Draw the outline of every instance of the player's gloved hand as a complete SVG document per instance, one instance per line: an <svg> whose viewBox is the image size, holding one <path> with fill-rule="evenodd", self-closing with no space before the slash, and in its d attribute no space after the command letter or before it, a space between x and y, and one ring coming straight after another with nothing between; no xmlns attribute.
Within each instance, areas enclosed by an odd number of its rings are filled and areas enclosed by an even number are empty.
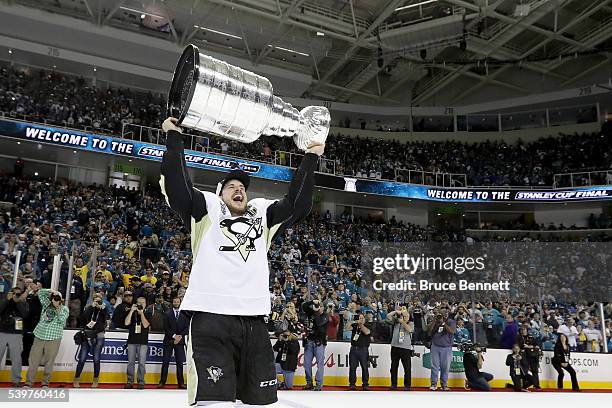
<svg viewBox="0 0 612 408"><path fill-rule="evenodd" d="M184 132L182 128L176 125L178 121L178 119L172 117L168 117L162 124L162 130L167 133L168 131L173 130L178 132L180 133Z"/></svg>

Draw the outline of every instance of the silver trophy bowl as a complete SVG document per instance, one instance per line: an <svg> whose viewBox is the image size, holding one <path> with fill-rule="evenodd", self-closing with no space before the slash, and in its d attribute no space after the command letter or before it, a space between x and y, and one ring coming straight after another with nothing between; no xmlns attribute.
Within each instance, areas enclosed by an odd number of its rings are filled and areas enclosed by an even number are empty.
<svg viewBox="0 0 612 408"><path fill-rule="evenodd" d="M298 149L305 150L313 143L325 143L330 127L330 115L327 108L320 106L308 106L300 111L273 94L273 89L269 79L203 54L193 45L188 45L181 56L174 73L167 106L169 116L177 118L180 126L198 130L245 143L250 143L258 139L260 135L273 135L293 138Z"/></svg>

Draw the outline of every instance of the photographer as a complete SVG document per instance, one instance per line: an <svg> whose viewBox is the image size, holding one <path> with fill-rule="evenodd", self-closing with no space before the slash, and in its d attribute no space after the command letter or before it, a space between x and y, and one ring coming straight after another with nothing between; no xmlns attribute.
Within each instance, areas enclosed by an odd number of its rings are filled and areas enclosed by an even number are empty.
<svg viewBox="0 0 612 408"><path fill-rule="evenodd" d="M391 385L390 390L397 390L398 371L400 360L404 371L404 390L408 391L411 387L411 357L414 355L412 343L413 325L410 321L410 316L405 306L400 307L398 304L395 311L390 312L387 316L387 321L392 324L391 355L391 367L390 371L391 377Z"/></svg>
<svg viewBox="0 0 612 408"><path fill-rule="evenodd" d="M514 344L512 348L512 353L507 356L506 360L506 364L510 369L510 375L512 379L515 392L516 391L522 391L527 392L529 387L533 384L533 377L528 372L528 366L526 360L522 357L519 344Z"/></svg>
<svg viewBox="0 0 612 408"><path fill-rule="evenodd" d="M273 348L277 355L275 361L277 375L283 375L283 381L278 380L278 389L287 390L291 390L293 386L294 376L297 367L300 348L299 341L299 329L294 320L287 320L287 326L285 331L278 333L278 339Z"/></svg>
<svg viewBox="0 0 612 408"><path fill-rule="evenodd" d="M481 371L484 361L483 352L486 352L486 349L477 344L465 343L461 345L461 349L463 352L463 361L466 378L466 389L471 389L483 391L490 391L491 387L489 383L493 378L493 375L489 373Z"/></svg>
<svg viewBox="0 0 612 408"><path fill-rule="evenodd" d="M23 348L23 319L28 315L28 304L26 301L27 293L23 291L18 287L14 287L7 295L1 294L0 303L0 362L8 345L8 355L11 361L11 381L13 387L19 387L21 383L22 359L21 355Z"/></svg>
<svg viewBox="0 0 612 408"><path fill-rule="evenodd" d="M128 290L123 293L122 300L120 304L116 306L114 313L112 317L113 328L118 329L125 329L125 319L127 316L133 305L133 295L131 291Z"/></svg>
<svg viewBox="0 0 612 408"><path fill-rule="evenodd" d="M357 367L361 365L362 373L362 386L364 391L369 390L369 369L368 365L369 357L369 348L371 341L371 333L373 325L370 321L366 322L365 315L362 313L354 315L354 321L350 322L352 334L351 337L351 346L349 354L349 390L356 390L356 375Z"/></svg>
<svg viewBox="0 0 612 408"><path fill-rule="evenodd" d="M125 326L129 329L129 333L127 343L128 351L127 382L124 388L129 389L133 388L135 362L138 357L138 389L144 389L145 382L146 362L148 344L148 338L151 315L149 311L145 311L146 305L146 299L143 297L138 297L136 304L132 305L124 321Z"/></svg>
<svg viewBox="0 0 612 408"><path fill-rule="evenodd" d="M94 375L92 384L92 388L96 388L99 382L100 364L100 357L105 340L105 334L106 322L108 318L106 308L101 294L95 294L93 298L93 302L85 308L79 319L79 325L83 334L81 341L78 357L78 361L73 382L73 387L80 388L80 377L88 356L90 354L92 355L94 370Z"/></svg>
<svg viewBox="0 0 612 408"><path fill-rule="evenodd" d="M431 339L431 384L430 388L433 392L437 389L438 375L444 392L449 390L447 383L449 370L452 357L452 347L454 334L456 330L456 322L449 318L449 311L447 306L442 306L438 315L437 313L427 329L428 335Z"/></svg>
<svg viewBox="0 0 612 408"><path fill-rule="evenodd" d="M571 364L571 354L570 352L571 348L567 336L561 332L554 348L554 354L551 361L553 366L558 373L557 385L558 389L563 389L563 381L564 375L563 370L567 371L570 374L573 391L580 391L577 379L576 372Z"/></svg>
<svg viewBox="0 0 612 408"><path fill-rule="evenodd" d="M34 340L29 357L26 386L31 387L34 382L39 365L43 361L45 362L44 374L42 382L42 387L48 387L56 356L59 350L64 328L69 314L68 308L63 305L63 299L61 293L46 289L40 289L37 294L41 304L42 310L39 321L34 331Z"/></svg>
<svg viewBox="0 0 612 408"><path fill-rule="evenodd" d="M307 335L303 338L304 356L304 366L306 381L305 390L310 390L321 391L323 386L325 361L325 350L327 342L327 334L328 317L320 300L316 299L311 301L307 301L302 304L302 311L307 315ZM313 386L312 379L312 364L315 357L317 366L316 379L316 386Z"/></svg>
<svg viewBox="0 0 612 408"><path fill-rule="evenodd" d="M411 311L414 329L412 336L412 340L414 344L422 344L423 338L423 332L426 328L425 317L425 313L421 302L416 298L413 303L413 306Z"/></svg>
<svg viewBox="0 0 612 408"><path fill-rule="evenodd" d="M526 359L525 363L533 379L533 384L536 389L540 390L541 388L539 382L539 374L541 351L534 337L528 334L528 328L522 325L516 338L516 343L520 347L522 356Z"/></svg>

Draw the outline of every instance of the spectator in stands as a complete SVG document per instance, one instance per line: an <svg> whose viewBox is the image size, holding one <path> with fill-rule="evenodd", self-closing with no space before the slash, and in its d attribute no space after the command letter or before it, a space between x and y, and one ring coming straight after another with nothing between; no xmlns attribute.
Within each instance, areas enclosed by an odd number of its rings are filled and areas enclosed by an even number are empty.
<svg viewBox="0 0 612 408"><path fill-rule="evenodd" d="M11 383L13 387L21 387L21 381L22 362L23 340L23 321L28 313L28 304L26 301L27 293L17 286L5 294L0 294L0 360L1 362L8 347L8 356L11 361Z"/></svg>
<svg viewBox="0 0 612 408"><path fill-rule="evenodd" d="M586 351L591 352L600 353L603 338L600 330L595 329L595 324L591 319L587 323L587 327L583 331L586 337Z"/></svg>
<svg viewBox="0 0 612 408"><path fill-rule="evenodd" d="M457 327L456 331L454 335L453 343L456 344L460 344L464 343L471 342L470 333L466 327L465 326L465 321L462 319L458 320L457 321Z"/></svg>
<svg viewBox="0 0 612 408"><path fill-rule="evenodd" d="M82 306L85 302L85 291L84 287L83 282L79 274L74 273L72 283L70 287L69 316L68 327L74 328L78 326L78 319L82 309Z"/></svg>
<svg viewBox="0 0 612 408"><path fill-rule="evenodd" d="M505 318L505 325L502 333L500 342L502 348L511 349L513 344L515 343L515 340L518 333L518 323L514 319L511 314L508 313Z"/></svg>
<svg viewBox="0 0 612 408"><path fill-rule="evenodd" d="M560 334L564 334L568 341L569 346L572 351L575 351L577 347L578 330L575 326L575 322L573 318L568 318L564 319L564 323L560 325L557 331Z"/></svg>
<svg viewBox="0 0 612 408"><path fill-rule="evenodd" d="M100 357L105 341L105 333L107 321L109 317L101 294L95 294L92 303L86 307L80 317L80 326L83 333L83 338L80 347L73 385L76 389L80 387L80 376L89 354L92 355L94 370L94 374L92 384L92 388L97 388L99 383L100 365Z"/></svg>
<svg viewBox="0 0 612 408"><path fill-rule="evenodd" d="M327 299L326 308L326 312L328 317L327 334L327 339L335 339L337 338L340 319L339 315L336 310L337 309L337 305L333 303L332 299Z"/></svg>
<svg viewBox="0 0 612 408"><path fill-rule="evenodd" d="M153 275L153 267L151 266L146 266L145 269L145 275L144 275L140 278L142 282L147 283L149 283L155 286L157 282L157 278ZM146 289L146 284L145 287Z"/></svg>
<svg viewBox="0 0 612 408"><path fill-rule="evenodd" d="M146 309L146 299L143 297L138 297L136 303L129 310L124 323L125 327L129 328L129 332L127 344L128 350L127 382L124 388L129 389L133 388L135 365L136 359L138 359L138 368L137 377L139 389L144 389L145 384L146 364L148 345L149 325L150 314Z"/></svg>
<svg viewBox="0 0 612 408"><path fill-rule="evenodd" d="M63 298L61 293L47 289L41 289L36 291L42 307L42 311L39 322L34 330L34 339L29 356L26 386L32 388L40 362L45 361L42 383L43 388L48 387L53 369L54 362L58 352L64 329L69 313L68 309L63 303Z"/></svg>

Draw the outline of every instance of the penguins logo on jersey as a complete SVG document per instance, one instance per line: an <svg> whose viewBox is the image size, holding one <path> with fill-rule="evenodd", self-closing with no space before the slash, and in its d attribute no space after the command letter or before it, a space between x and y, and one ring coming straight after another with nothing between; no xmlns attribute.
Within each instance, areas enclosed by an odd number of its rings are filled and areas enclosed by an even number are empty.
<svg viewBox="0 0 612 408"><path fill-rule="evenodd" d="M251 251L255 251L255 241L263 235L262 217L256 218L239 217L234 219L225 219L220 222L220 227L223 234L231 240L233 245L222 246L218 249L221 251L238 251L246 263Z"/></svg>

